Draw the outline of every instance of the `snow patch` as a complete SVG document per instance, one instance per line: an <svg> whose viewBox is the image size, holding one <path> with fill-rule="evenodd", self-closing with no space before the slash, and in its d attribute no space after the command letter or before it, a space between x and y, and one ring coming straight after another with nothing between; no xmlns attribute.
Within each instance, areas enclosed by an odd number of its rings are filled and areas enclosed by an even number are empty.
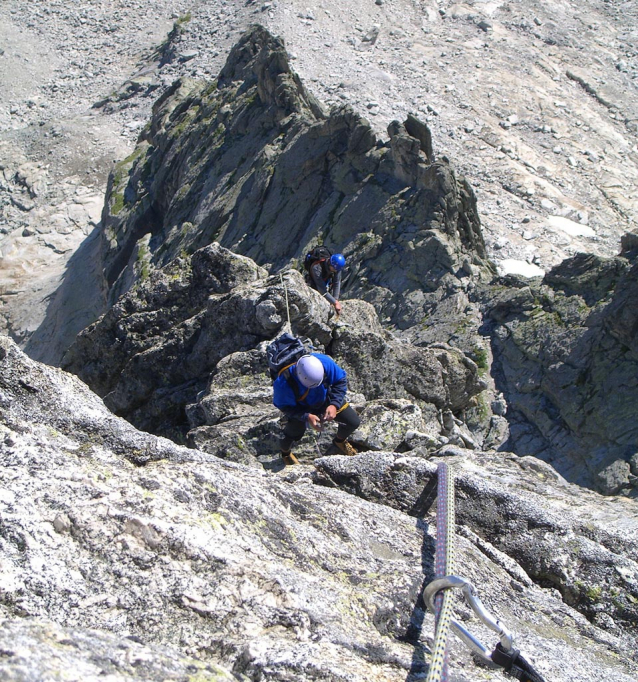
<svg viewBox="0 0 638 682"><path fill-rule="evenodd" d="M516 274L528 277L543 277L546 271L535 265L522 260L510 259L504 259L496 263L500 275Z"/></svg>
<svg viewBox="0 0 638 682"><path fill-rule="evenodd" d="M588 237L595 237L595 231L589 227L560 216L553 215L547 218L547 225L551 228L556 228L568 234L573 237L577 237L581 236Z"/></svg>

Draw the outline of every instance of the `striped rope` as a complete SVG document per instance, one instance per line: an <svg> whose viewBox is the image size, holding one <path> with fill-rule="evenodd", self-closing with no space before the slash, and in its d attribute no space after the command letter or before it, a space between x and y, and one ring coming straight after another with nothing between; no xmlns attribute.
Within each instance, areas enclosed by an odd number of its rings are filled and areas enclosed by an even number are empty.
<svg viewBox="0 0 638 682"><path fill-rule="evenodd" d="M436 579L454 574L454 542L455 522L454 499L454 477L452 469L444 463L439 463L437 471L438 480L437 499L437 530L435 568ZM435 596L435 606L436 630L433 652L427 679L427 682L448 682L448 640L453 613L452 602L452 590L443 590Z"/></svg>

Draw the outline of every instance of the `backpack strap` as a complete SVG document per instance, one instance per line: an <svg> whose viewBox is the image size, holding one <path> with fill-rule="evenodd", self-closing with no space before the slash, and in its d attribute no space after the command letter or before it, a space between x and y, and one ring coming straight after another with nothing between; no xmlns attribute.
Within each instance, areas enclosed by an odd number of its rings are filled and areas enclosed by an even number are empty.
<svg viewBox="0 0 638 682"><path fill-rule="evenodd" d="M311 258L307 263L307 269L309 272L311 268L316 264L321 264L322 266L322 272L323 270L323 264L329 259L327 258Z"/></svg>
<svg viewBox="0 0 638 682"><path fill-rule="evenodd" d="M301 402L308 394L310 389L309 388L301 395L298 384L290 372L290 368L296 363L291 363L293 364L287 366L280 370L279 375L284 377L284 378L292 390L293 391L296 402Z"/></svg>

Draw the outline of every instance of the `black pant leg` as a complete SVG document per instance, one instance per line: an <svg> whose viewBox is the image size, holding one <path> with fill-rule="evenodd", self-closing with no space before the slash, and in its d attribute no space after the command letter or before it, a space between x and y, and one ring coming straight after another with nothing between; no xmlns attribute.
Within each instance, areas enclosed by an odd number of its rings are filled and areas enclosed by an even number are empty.
<svg viewBox="0 0 638 682"><path fill-rule="evenodd" d="M356 411L350 405L339 413L337 415L335 419L339 424L337 432L337 437L341 440L346 438L352 434L357 429L360 424L360 418Z"/></svg>
<svg viewBox="0 0 638 682"><path fill-rule="evenodd" d="M303 421L291 419L289 419L284 427L280 441L280 447L283 452L289 452L292 446L292 443L301 439L305 433L306 425Z"/></svg>

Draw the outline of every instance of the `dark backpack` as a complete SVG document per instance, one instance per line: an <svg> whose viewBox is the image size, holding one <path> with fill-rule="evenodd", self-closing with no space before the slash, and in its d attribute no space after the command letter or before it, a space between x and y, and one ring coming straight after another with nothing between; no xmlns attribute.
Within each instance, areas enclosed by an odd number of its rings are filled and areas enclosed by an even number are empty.
<svg viewBox="0 0 638 682"><path fill-rule="evenodd" d="M332 255L331 251L325 246L317 246L310 250L306 255L303 262L305 270L309 271L311 267L315 262L329 260Z"/></svg>
<svg viewBox="0 0 638 682"><path fill-rule="evenodd" d="M304 343L302 340L285 332L269 344L266 349L270 375L273 383L281 373L292 390L296 400L298 401L304 397L308 392L307 390L303 396L300 394L299 387L287 368L291 365L297 362L300 357L312 351L312 343L308 340Z"/></svg>
<svg viewBox="0 0 638 682"><path fill-rule="evenodd" d="M285 332L269 344L266 349L268 365L271 379L274 381L285 368L293 364L302 356L310 352L306 347L302 340Z"/></svg>

